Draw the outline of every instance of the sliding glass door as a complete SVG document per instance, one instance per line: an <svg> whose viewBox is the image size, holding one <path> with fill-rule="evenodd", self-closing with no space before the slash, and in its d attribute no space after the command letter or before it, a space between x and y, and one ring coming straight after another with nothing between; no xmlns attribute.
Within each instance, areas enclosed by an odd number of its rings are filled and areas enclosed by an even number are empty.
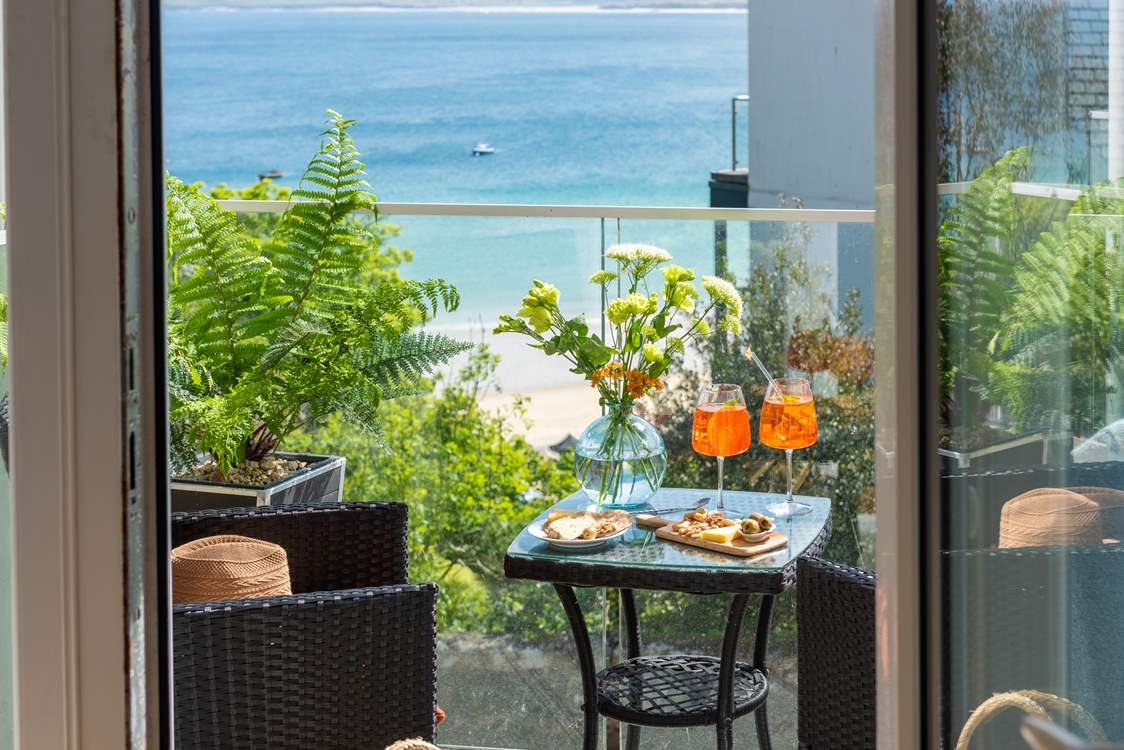
<svg viewBox="0 0 1124 750"><path fill-rule="evenodd" d="M939 395L936 444L939 494L927 518L939 525L941 732L948 747L970 739L972 748L1020 747L1017 725L1024 712L1041 713L1088 737L1124 741L1124 681L1119 670L1124 658L1124 309L1124 4L1116 0L939 0L936 4L936 157L938 180L931 251L938 284L939 337L936 354Z"/></svg>

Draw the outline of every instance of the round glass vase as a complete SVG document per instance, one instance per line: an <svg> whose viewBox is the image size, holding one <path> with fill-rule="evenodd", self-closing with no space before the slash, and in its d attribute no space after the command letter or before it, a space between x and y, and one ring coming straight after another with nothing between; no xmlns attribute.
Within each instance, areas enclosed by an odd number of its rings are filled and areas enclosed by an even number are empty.
<svg viewBox="0 0 1124 750"><path fill-rule="evenodd" d="M631 412L631 405L611 405L603 416L591 423L579 437L575 450L575 475L586 495L601 508L631 510L642 508L662 484L667 465L666 449L663 438L652 424Z"/></svg>

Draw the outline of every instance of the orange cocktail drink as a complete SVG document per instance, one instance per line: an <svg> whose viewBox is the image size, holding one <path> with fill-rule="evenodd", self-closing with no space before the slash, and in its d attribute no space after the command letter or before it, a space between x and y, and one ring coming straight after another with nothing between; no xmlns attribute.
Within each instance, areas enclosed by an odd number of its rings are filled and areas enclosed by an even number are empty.
<svg viewBox="0 0 1124 750"><path fill-rule="evenodd" d="M782 394L771 391L764 400L760 422L760 439L763 444L773 448L786 450L808 448L816 443L818 434L816 413L813 397L809 395L800 395Z"/></svg>
<svg viewBox="0 0 1124 750"><path fill-rule="evenodd" d="M697 453L718 458L718 510L724 510L723 479L724 459L748 451L750 444L749 414L741 387L735 384L711 384L703 387L696 403L692 429L692 447Z"/></svg>
<svg viewBox="0 0 1124 750"><path fill-rule="evenodd" d="M813 446L818 440L817 421L813 395L809 381L801 378L777 378L768 383L762 409L760 423L760 437L762 444L785 451L787 486L786 498L783 502L770 504L767 509L778 517L789 517L811 512L809 504L796 502L793 497L792 468L793 450Z"/></svg>
<svg viewBox="0 0 1124 750"><path fill-rule="evenodd" d="M710 403L696 405L692 431L692 446L695 451L704 455L716 457L727 457L737 455L748 450L751 444L749 415L747 407L743 404L723 404Z"/></svg>

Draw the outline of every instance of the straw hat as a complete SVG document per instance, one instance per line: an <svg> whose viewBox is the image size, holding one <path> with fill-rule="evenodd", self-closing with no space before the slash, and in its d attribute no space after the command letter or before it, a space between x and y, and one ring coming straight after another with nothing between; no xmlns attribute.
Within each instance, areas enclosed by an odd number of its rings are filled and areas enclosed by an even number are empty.
<svg viewBox="0 0 1124 750"><path fill-rule="evenodd" d="M385 749L387 750L440 750L437 747L421 739L409 739L396 742Z"/></svg>
<svg viewBox="0 0 1124 750"><path fill-rule="evenodd" d="M1101 505L1085 495L1071 490L1054 488L1041 488L1024 493L1006 502L1001 511L999 539L999 547L1003 548L1074 544L1101 544L1103 536Z"/></svg>
<svg viewBox="0 0 1124 750"><path fill-rule="evenodd" d="M1116 489L1101 487L1073 487L1068 490L1082 495L1097 503L1101 512L1103 531L1106 542L1124 540L1124 491Z"/></svg>
<svg viewBox="0 0 1124 750"><path fill-rule="evenodd" d="M287 559L284 549L275 544L242 536L228 535L208 537L190 542L172 550L173 602L187 603L237 599L247 599L292 594Z"/></svg>

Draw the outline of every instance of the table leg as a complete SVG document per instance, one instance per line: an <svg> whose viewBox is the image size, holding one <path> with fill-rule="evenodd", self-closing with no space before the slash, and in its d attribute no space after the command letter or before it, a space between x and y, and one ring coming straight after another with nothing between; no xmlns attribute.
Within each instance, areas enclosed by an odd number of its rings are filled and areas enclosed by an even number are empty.
<svg viewBox="0 0 1124 750"><path fill-rule="evenodd" d="M639 624L634 594L631 589L620 589L620 604L624 623L626 643L626 658L630 659L639 657L641 653L641 648ZM632 724L626 724L626 750L639 750L641 726Z"/></svg>
<svg viewBox="0 0 1124 750"><path fill-rule="evenodd" d="M595 663L589 634L580 605L572 587L560 584L553 584L568 618L577 652L582 682L584 723L583 750L597 750L599 714L597 708L597 691Z"/></svg>
<svg viewBox="0 0 1124 750"><path fill-rule="evenodd" d="M732 750L733 746L732 728L734 719L733 715L734 705L733 686L737 655L737 647L748 598L748 594L737 594L732 598L722 646L717 698L717 745L719 750Z"/></svg>
<svg viewBox="0 0 1124 750"><path fill-rule="evenodd" d="M768 639L771 628L771 618L774 601L774 596L766 595L761 598L754 644L753 666L768 674L767 663L767 655ZM765 700L754 712L759 750L771 750L771 740L769 732L767 714L767 696Z"/></svg>

